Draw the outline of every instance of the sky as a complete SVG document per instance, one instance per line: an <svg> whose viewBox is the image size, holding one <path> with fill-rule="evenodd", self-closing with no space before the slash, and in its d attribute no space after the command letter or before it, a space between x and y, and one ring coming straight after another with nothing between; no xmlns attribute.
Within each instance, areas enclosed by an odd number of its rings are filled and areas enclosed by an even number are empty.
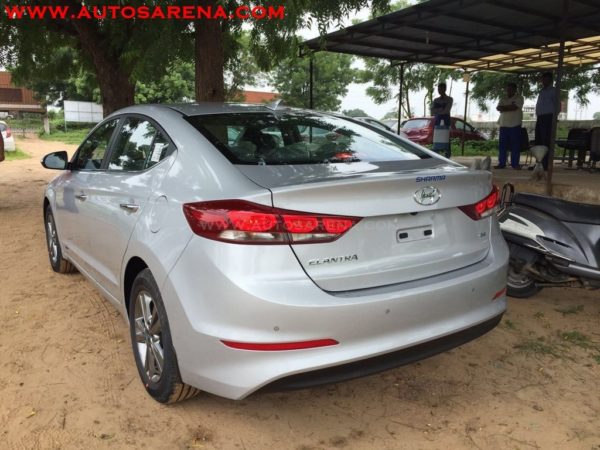
<svg viewBox="0 0 600 450"><path fill-rule="evenodd" d="M345 110L359 108L363 110L369 115L380 120L387 112L397 109L397 100L378 105L366 94L367 84L352 84L348 85L348 94L343 98L341 109ZM589 98L589 104L585 107L580 106L571 93L569 101L567 120L581 120L592 119L594 112L600 112L600 95L592 94ZM452 82L448 79L448 94L453 97L454 102L451 115L464 115L464 97L467 85L461 80ZM468 117L473 121L494 121L498 119L498 114L495 110L496 105L491 102L488 106L488 112L481 112L475 102L469 102ZM424 115L423 107L425 95L425 91L411 92L410 97L411 108L416 116ZM365 21L369 19L370 9L364 8L351 18L346 19L342 21L344 27L350 25L353 20ZM302 29L299 34L307 40L319 36L316 26ZM535 105L536 98L525 99L525 105ZM331 26L327 32L338 30L340 26ZM355 65L360 68L361 63L357 58Z"/></svg>

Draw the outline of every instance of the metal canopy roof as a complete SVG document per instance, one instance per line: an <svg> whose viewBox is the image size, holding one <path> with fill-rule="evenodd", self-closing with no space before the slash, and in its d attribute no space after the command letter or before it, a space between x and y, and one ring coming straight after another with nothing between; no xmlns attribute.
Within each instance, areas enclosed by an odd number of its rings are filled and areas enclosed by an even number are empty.
<svg viewBox="0 0 600 450"><path fill-rule="evenodd" d="M475 70L490 70L516 72L538 71L554 68L558 65L559 41L565 40L564 66L578 66L600 63L600 0L431 0L304 42L307 48L316 51L320 50L408 62L417 62Z"/></svg>

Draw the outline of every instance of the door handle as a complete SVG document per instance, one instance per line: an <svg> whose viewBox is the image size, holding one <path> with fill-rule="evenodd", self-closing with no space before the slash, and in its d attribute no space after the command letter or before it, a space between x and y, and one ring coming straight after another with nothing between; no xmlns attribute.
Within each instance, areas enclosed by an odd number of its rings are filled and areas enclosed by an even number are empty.
<svg viewBox="0 0 600 450"><path fill-rule="evenodd" d="M129 212L136 212L139 210L140 206L136 204L121 203L119 206L122 209Z"/></svg>
<svg viewBox="0 0 600 450"><path fill-rule="evenodd" d="M75 198L81 201L85 201L87 199L87 195L83 193L75 195Z"/></svg>

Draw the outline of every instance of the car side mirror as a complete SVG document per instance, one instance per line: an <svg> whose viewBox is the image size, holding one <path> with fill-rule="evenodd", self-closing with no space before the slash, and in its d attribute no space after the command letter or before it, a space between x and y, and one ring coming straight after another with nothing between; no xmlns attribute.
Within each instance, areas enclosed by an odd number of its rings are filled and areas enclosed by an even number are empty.
<svg viewBox="0 0 600 450"><path fill-rule="evenodd" d="M67 169L68 165L68 155L66 151L59 151L51 153L44 156L41 161L42 166L47 169L58 170L63 170Z"/></svg>

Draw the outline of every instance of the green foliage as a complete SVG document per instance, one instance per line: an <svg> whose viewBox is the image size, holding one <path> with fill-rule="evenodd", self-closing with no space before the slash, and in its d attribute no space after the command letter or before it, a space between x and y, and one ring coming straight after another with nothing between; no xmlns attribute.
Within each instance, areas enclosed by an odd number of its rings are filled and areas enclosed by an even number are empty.
<svg viewBox="0 0 600 450"><path fill-rule="evenodd" d="M352 57L348 55L321 52L314 54L314 96L314 108L319 110L334 111L340 110L341 99L347 92L347 86L355 80L357 72L352 66ZM298 107L309 107L309 72L310 58L289 57L281 61L279 65L275 68L271 77L271 81L287 105Z"/></svg>
<svg viewBox="0 0 600 450"><path fill-rule="evenodd" d="M538 93L541 87L539 84L540 73L511 74L492 72L478 72L472 75L472 83L471 98L476 101L480 109L487 111L488 108L487 101L498 101L505 93L505 87L508 82L515 82L518 87L518 91L526 98L534 98ZM589 70L586 68L565 68L561 84L561 90L566 91L574 91L576 99L580 104L585 105L589 104L588 96L593 92L600 93L600 69L594 70Z"/></svg>
<svg viewBox="0 0 600 450"><path fill-rule="evenodd" d="M342 113L343 114L349 117L365 117L369 115L366 112L359 108L354 108L356 109L347 110L343 110Z"/></svg>
<svg viewBox="0 0 600 450"><path fill-rule="evenodd" d="M593 115L593 119L596 120L600 120L600 112L595 112Z"/></svg>
<svg viewBox="0 0 600 450"><path fill-rule="evenodd" d="M165 73L159 79L147 82L139 82L136 84L135 103L175 103L189 101L193 99L195 95L194 78L195 80L194 63L177 59L169 64Z"/></svg>
<svg viewBox="0 0 600 450"><path fill-rule="evenodd" d="M92 128L89 124L84 128L77 128L71 129L69 124L69 128L67 132L61 131L54 131L49 134L40 134L40 138L47 141L54 141L61 142L66 144L70 144L77 145L81 144L91 129Z"/></svg>
<svg viewBox="0 0 600 450"><path fill-rule="evenodd" d="M10 161L27 159L31 158L31 155L21 150L17 147L15 151L5 152L5 161Z"/></svg>

